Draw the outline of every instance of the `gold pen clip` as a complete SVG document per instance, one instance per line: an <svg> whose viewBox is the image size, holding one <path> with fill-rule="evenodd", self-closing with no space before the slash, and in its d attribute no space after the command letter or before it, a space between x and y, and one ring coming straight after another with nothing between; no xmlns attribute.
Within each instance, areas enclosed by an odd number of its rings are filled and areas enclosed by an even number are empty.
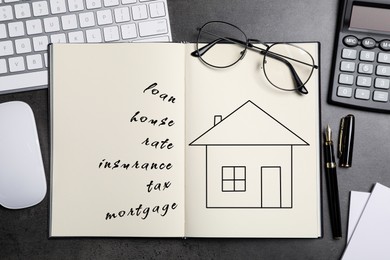
<svg viewBox="0 0 390 260"><path fill-rule="evenodd" d="M347 168L352 166L352 160L353 148L354 138L355 118L353 115L349 114L341 119L340 123L340 127L338 145L338 152L337 156L339 159L339 166L341 167L345 167Z"/></svg>
<svg viewBox="0 0 390 260"><path fill-rule="evenodd" d="M344 147L343 143L344 137L343 138L344 134L344 126L345 118L343 118L345 117L341 118L339 131L338 146L338 152L337 157L340 158L343 152L343 145Z"/></svg>

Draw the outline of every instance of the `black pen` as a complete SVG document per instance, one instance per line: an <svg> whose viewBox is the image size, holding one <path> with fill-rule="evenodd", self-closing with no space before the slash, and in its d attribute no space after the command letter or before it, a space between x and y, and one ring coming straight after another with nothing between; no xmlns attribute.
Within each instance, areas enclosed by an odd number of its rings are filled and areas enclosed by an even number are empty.
<svg viewBox="0 0 390 260"><path fill-rule="evenodd" d="M340 207L338 185L336 167L333 145L332 136L332 132L328 124L325 133L325 143L324 147L325 157L325 169L327 188L329 208L332 230L334 240L335 239L340 239L342 236L341 224Z"/></svg>

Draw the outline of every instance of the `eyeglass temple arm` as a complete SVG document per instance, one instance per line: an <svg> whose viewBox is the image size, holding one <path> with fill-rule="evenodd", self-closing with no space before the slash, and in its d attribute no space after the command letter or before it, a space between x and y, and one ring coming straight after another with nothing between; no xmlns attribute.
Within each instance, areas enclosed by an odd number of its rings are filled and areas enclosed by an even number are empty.
<svg viewBox="0 0 390 260"><path fill-rule="evenodd" d="M302 94L308 94L308 91L299 77L296 71L290 62L276 54L270 53L271 52L266 53L266 51L262 51L260 52L264 55L267 54L267 56L273 58L282 62L289 68L295 81L297 88L298 91Z"/></svg>
<svg viewBox="0 0 390 260"><path fill-rule="evenodd" d="M236 43L244 45L246 45L245 42L231 38L218 38L202 47L192 52L191 51L191 56L196 57L200 57L206 53L208 51L214 46L218 43L223 42L229 42Z"/></svg>

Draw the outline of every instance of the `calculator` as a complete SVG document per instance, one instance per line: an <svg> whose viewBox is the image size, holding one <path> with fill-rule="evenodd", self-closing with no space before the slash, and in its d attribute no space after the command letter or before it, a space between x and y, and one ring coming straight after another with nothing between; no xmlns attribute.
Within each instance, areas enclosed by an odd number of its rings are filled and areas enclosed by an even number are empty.
<svg viewBox="0 0 390 260"><path fill-rule="evenodd" d="M333 72L331 80L331 86L329 90L329 99L330 103L361 109L379 112L390 113L390 5L390 0L367 0L363 1L345 0L341 4L337 38L335 43L335 47L333 63Z"/></svg>

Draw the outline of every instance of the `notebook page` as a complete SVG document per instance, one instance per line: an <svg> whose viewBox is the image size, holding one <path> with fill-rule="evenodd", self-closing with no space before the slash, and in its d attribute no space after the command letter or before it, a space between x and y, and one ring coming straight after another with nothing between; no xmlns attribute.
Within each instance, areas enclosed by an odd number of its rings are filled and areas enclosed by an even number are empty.
<svg viewBox="0 0 390 260"><path fill-rule="evenodd" d="M244 59L234 66L226 69L213 69L206 66L197 59L188 55L195 47L190 45L187 51L186 100L186 230L187 236L214 237L319 237L321 233L320 211L319 128L319 78L317 70L307 85L309 93L306 97L293 92L283 92L269 85L261 69L263 56L256 52L247 51ZM307 43L300 45L310 52L318 64L319 47L317 43ZM228 53L230 46L225 45L226 50L220 53Z"/></svg>
<svg viewBox="0 0 390 260"><path fill-rule="evenodd" d="M184 236L184 55L184 47L179 44L117 44L73 45L54 45L52 53L51 119L52 127L52 167L50 236Z"/></svg>

